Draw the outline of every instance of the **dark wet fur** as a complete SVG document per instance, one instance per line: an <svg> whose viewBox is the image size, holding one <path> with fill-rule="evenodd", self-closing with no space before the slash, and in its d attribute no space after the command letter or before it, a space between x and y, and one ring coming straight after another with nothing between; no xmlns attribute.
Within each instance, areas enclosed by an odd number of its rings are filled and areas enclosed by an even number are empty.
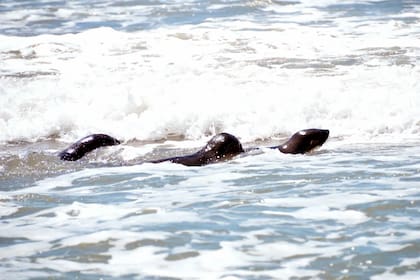
<svg viewBox="0 0 420 280"><path fill-rule="evenodd" d="M178 163L189 166L199 166L217 162L227 160L239 154L244 152L244 151L240 142L236 137L230 134L226 133L222 133L213 137L202 149L195 153L190 155L170 158L153 161L153 163L156 163L168 161L175 163Z"/></svg>
<svg viewBox="0 0 420 280"><path fill-rule="evenodd" d="M301 154L307 153L318 147L322 146L328 138L329 134L329 130L317 129L305 129L297 132L291 137L283 144L277 147L282 153Z"/></svg>
<svg viewBox="0 0 420 280"><path fill-rule="evenodd" d="M87 136L74 143L64 150L58 155L61 160L72 161L77 160L81 158L87 153L91 152L91 151L100 147L116 145L120 144L120 141L108 135L104 134L94 134Z"/></svg>
<svg viewBox="0 0 420 280"><path fill-rule="evenodd" d="M169 162L177 163L189 166L200 166L212 163L228 160L237 155L245 152L239 140L233 135L226 133L221 133L216 135L200 150L190 155L167 158L151 161L152 163ZM329 135L329 131L321 129L305 129L296 133L283 144L279 146L271 147L277 149L283 153L300 154L309 152L325 143ZM59 155L60 160L74 161L80 159L87 153L97 148L104 146L117 145L121 143L118 140L106 134L93 134L81 139L64 150Z"/></svg>

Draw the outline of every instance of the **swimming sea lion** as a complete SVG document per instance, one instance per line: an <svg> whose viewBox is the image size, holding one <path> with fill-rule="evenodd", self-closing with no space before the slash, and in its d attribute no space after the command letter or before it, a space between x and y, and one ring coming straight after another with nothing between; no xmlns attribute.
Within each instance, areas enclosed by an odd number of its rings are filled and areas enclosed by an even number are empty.
<svg viewBox="0 0 420 280"><path fill-rule="evenodd" d="M239 154L244 152L241 144L238 139L234 136L230 134L226 133L220 133L212 138L202 149L195 153L190 155L170 158L152 161L154 163L158 163L168 161L175 163L179 163L188 166L200 166L221 161L227 160Z"/></svg>
<svg viewBox="0 0 420 280"><path fill-rule="evenodd" d="M73 161L77 160L81 158L87 153L95 149L103 146L107 146L116 145L120 144L120 141L108 135L104 134L93 134L83 138L71 145L67 148L58 154L60 160Z"/></svg>
<svg viewBox="0 0 420 280"><path fill-rule="evenodd" d="M277 148L283 153L299 154L303 154L309 152L318 147L322 146L328 138L329 134L329 130L319 129L306 129L297 132L283 144L279 146L271 148Z"/></svg>
<svg viewBox="0 0 420 280"><path fill-rule="evenodd" d="M233 135L226 133L220 133L215 136L201 149L195 153L190 155L174 157L151 161L153 163L158 163L167 161L182 164L188 166L200 166L208 164L227 160L237 155L245 152L239 140ZM329 130L317 129L305 129L296 133L283 144L279 146L269 147L277 149L283 153L300 154L309 152L325 143L329 135ZM63 160L73 161L79 159L89 152L99 147L104 146L117 145L121 143L118 140L108 135L102 134L93 134L81 139L64 150L59 154L59 158Z"/></svg>

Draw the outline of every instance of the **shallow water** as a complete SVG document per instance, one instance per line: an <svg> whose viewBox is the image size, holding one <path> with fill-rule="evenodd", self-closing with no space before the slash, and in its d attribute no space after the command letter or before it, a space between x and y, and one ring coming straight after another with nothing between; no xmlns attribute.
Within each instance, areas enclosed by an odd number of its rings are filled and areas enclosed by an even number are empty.
<svg viewBox="0 0 420 280"><path fill-rule="evenodd" d="M0 5L0 276L16 279L336 279L418 279L420 275L420 175L420 81L420 3L416 1L134 1L20 1L4 0ZM144 161L191 153L201 148L212 135L225 131L236 135L246 147L279 145L297 130L311 127L330 128L330 138L322 148L308 155L287 155L268 149L243 155L230 161L201 167L187 167L169 163L151 164ZM107 133L121 140L122 145L99 149L77 162L61 162L56 154L72 142L91 133Z"/></svg>
<svg viewBox="0 0 420 280"><path fill-rule="evenodd" d="M37 181L33 186L1 192L2 210L2 271L19 279L49 276L90 279L117 277L121 279L140 278L175 278L302 279L310 278L333 279L343 278L414 279L418 276L419 248L419 193L418 189L420 164L418 143L403 145L357 145L349 147L326 147L313 154L301 156L284 155L270 150L262 154L242 157L229 162L201 167L186 167L170 163L137 165L126 167L92 167Z"/></svg>

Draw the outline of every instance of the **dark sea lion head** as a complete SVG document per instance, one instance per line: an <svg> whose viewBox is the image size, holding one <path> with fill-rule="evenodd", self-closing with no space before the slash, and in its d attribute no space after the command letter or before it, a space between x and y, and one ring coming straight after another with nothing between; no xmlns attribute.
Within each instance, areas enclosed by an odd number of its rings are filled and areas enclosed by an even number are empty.
<svg viewBox="0 0 420 280"><path fill-rule="evenodd" d="M203 148L197 152L191 155L182 157L177 157L169 160L170 161L183 164L185 165L196 166L204 165L230 159L231 158L239 154L244 152L241 143L236 137L231 134L227 133L220 133L211 138Z"/></svg>
<svg viewBox="0 0 420 280"><path fill-rule="evenodd" d="M227 160L239 154L244 152L244 151L240 142L236 137L230 134L226 133L220 133L211 138L204 147L195 153L190 155L161 159L153 161L153 163L157 163L169 161L170 162L182 164L188 166L202 166L207 164L214 163L221 161Z"/></svg>
<svg viewBox="0 0 420 280"><path fill-rule="evenodd" d="M120 141L108 135L104 134L92 134L81 139L76 142L68 147L64 150L59 153L59 159L69 161L74 161L82 158L85 154L90 152L95 149L104 146L109 146L116 145L120 144Z"/></svg>
<svg viewBox="0 0 420 280"><path fill-rule="evenodd" d="M321 146L325 143L328 138L329 134L329 130L321 129L307 129L296 132L286 143L279 146L279 150L284 153L301 154L309 152L316 148Z"/></svg>
<svg viewBox="0 0 420 280"><path fill-rule="evenodd" d="M229 159L239 154L244 152L243 148L239 140L234 136L230 134L226 133L220 133L211 138L208 142L201 150L195 154L200 157L203 163L210 163L215 162L226 159Z"/></svg>

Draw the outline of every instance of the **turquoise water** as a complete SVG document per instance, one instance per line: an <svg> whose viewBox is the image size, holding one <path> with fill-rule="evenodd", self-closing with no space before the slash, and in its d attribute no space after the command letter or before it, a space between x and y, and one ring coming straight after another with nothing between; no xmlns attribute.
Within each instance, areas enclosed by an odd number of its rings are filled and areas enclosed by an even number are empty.
<svg viewBox="0 0 420 280"><path fill-rule="evenodd" d="M416 1L178 1L6 1L0 3L0 197L0 278L31 279L418 279L420 275L420 137L420 82L420 4ZM191 153L201 148L212 135L224 131L237 135L245 147L278 145L297 130L310 127L330 128L330 138L319 150L307 155L285 155L269 148L243 155L230 161L201 167L187 167L170 163L150 164L143 161ZM83 136L98 132L110 134L121 140L122 145L99 149L78 162L62 162L56 157L59 151Z"/></svg>

